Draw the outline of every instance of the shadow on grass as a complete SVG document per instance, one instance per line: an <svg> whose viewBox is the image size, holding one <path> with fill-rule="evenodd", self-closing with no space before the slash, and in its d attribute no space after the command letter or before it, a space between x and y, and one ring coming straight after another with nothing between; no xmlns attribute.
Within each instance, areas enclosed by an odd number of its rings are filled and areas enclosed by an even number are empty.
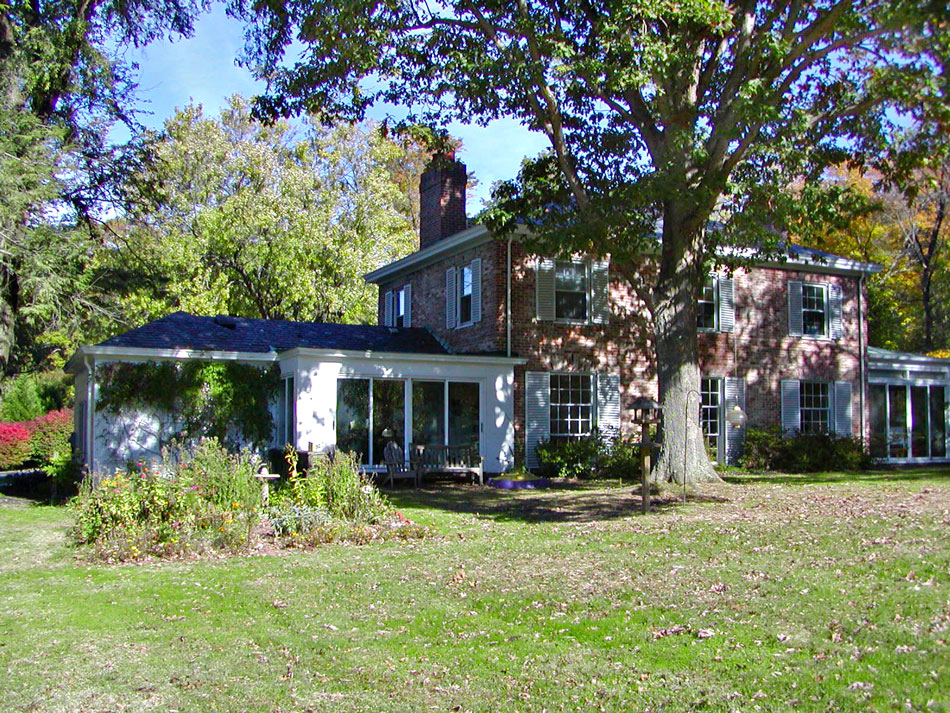
<svg viewBox="0 0 950 713"><path fill-rule="evenodd" d="M641 500L638 487L597 488L597 484L575 483L557 483L548 489L529 491L510 491L488 487L452 484L441 484L417 490L387 490L387 495L397 508L413 507L438 509L450 512L472 514L502 522L592 522L626 518L641 515ZM652 494L650 514L662 513L683 504L680 496L670 491ZM725 498L705 494L689 493L687 503L727 502Z"/></svg>
<svg viewBox="0 0 950 713"><path fill-rule="evenodd" d="M746 485L763 484L801 485L857 482L868 483L907 482L933 480L950 480L950 466L921 466L919 467L884 468L861 472L790 473L769 472L757 473L731 472L721 474L724 480L729 483Z"/></svg>

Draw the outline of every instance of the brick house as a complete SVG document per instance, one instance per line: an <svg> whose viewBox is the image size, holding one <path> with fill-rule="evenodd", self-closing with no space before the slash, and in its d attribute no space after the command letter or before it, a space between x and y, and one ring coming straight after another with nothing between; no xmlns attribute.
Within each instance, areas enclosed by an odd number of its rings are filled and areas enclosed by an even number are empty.
<svg viewBox="0 0 950 713"><path fill-rule="evenodd" d="M629 406L637 397L658 395L646 309L623 276L626 266L580 256L563 259L529 254L518 241L493 238L484 226L464 226L464 164L444 160L430 168L421 185L423 210L419 251L365 276L379 286L379 324L428 328L453 354L503 354L525 360L514 368L514 424L517 452L530 468L538 465L534 448L540 441L586 434L593 430L630 432ZM747 413L749 426L777 426L786 431L826 431L868 440L872 419L878 444L883 436L889 448L875 447L876 456L901 462L909 457L912 412L928 413L927 426L917 417L918 460L946 458L949 361L916 356L914 364L930 381L891 381L896 406L890 407L876 383L871 388L873 415L869 413L868 382L894 376L895 354L873 349L875 360L868 364L865 278L881 267L793 245L785 256L730 273L709 275L700 301L698 322L701 380L700 408L702 428L719 462L736 462L746 426L734 427L725 420L725 411L737 404ZM934 444L924 452L925 439Z"/></svg>
<svg viewBox="0 0 950 713"><path fill-rule="evenodd" d="M576 437L594 431L629 434L629 406L637 397L658 395L647 311L623 275L636 267L578 255L568 258L529 254L518 240L493 237L483 225L468 226L465 208L466 169L461 162L441 157L422 176L420 249L365 276L379 287L379 327L194 316L179 312L76 352L67 368L76 375L76 430L80 453L90 470L113 468L129 460L158 459L162 414L137 413L108 417L97 409L97 365L123 361L212 359L279 365L284 386L274 408L274 447L292 442L298 449L343 448L360 453L366 470L381 469L383 445L391 439L402 445L477 445L488 473L508 471L517 462L536 467L535 445L544 440ZM698 306L701 388L695 402L708 443L719 462L736 462L746 428L729 425L724 414L736 404L748 415L746 425L779 427L785 431L830 431L869 440L876 456L895 463L947 460L950 361L867 348L866 278L880 267L792 245L782 260L765 261L729 274L710 274Z"/></svg>

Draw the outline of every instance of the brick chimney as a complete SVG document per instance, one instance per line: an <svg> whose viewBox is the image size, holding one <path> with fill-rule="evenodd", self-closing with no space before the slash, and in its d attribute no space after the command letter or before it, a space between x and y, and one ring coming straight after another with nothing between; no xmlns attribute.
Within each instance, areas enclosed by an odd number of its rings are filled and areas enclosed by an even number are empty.
<svg viewBox="0 0 950 713"><path fill-rule="evenodd" d="M444 238L466 229L467 225L466 212L466 197L467 173L465 164L455 159L454 152L435 154L420 179L420 250Z"/></svg>

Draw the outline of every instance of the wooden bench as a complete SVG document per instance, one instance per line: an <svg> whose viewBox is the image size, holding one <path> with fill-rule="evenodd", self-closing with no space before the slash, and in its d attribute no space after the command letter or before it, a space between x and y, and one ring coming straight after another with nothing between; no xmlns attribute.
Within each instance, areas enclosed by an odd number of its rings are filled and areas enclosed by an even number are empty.
<svg viewBox="0 0 950 713"><path fill-rule="evenodd" d="M417 470L420 484L424 479L426 473L468 474L480 484L484 484L483 462L484 458L480 457L477 445L441 446L410 444L410 458Z"/></svg>

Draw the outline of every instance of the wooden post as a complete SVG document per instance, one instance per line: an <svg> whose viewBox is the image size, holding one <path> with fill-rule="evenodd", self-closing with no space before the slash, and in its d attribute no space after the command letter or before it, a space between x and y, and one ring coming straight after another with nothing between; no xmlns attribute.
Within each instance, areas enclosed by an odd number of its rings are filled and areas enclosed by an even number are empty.
<svg viewBox="0 0 950 713"><path fill-rule="evenodd" d="M649 476L651 469L651 463L652 445L649 424L645 419L641 426L641 444L640 448L641 462L641 488L642 514L648 514L650 506L650 491Z"/></svg>

